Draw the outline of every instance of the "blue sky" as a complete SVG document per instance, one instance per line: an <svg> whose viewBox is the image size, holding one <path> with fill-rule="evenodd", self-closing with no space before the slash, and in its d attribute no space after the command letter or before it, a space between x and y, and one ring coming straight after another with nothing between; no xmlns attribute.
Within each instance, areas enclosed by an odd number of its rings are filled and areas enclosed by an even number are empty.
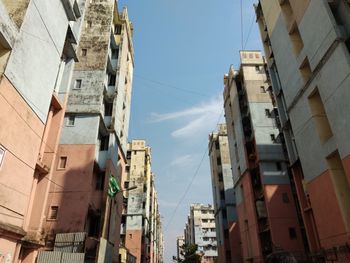
<svg viewBox="0 0 350 263"><path fill-rule="evenodd" d="M152 150L152 169L155 175L161 213L163 217L163 229L165 237L165 262L171 262L171 257L176 254L176 236L182 234L190 204L197 202L206 204L212 202L209 160L206 155L190 190L174 215L174 210L194 175L207 148L208 134L214 130L220 116L223 121L222 110L223 77L232 63L236 68L239 64L239 51L241 47L240 0L220 0L216 1L200 0L119 0L119 7L128 6L129 15L134 25L135 71L133 86L132 108L129 139L145 139ZM243 0L244 42L247 42L246 49L261 49L260 37L255 23L253 6L254 0ZM247 37L250 27L251 31L248 42Z"/></svg>

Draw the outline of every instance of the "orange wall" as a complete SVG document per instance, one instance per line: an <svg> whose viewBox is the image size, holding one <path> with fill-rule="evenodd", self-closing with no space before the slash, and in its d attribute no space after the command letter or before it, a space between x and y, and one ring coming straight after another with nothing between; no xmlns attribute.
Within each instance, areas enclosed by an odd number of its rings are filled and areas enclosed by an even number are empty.
<svg viewBox="0 0 350 263"><path fill-rule="evenodd" d="M125 246L130 252L130 253L136 257L136 263L141 263L141 258L142 242L141 244L142 238L142 230L128 230L126 231L125 240Z"/></svg>
<svg viewBox="0 0 350 263"><path fill-rule="evenodd" d="M95 145L60 145L58 151L58 157L56 162L52 185L48 202L48 206L46 210L48 215L50 207L55 205L59 206L58 219L53 221L46 221L46 230L53 229L57 232L73 232L84 231L85 223L89 205L94 187L92 184L93 170L95 154ZM67 156L67 167L63 170L58 169L59 156Z"/></svg>
<svg viewBox="0 0 350 263"><path fill-rule="evenodd" d="M334 190L332 180L331 180L329 171L328 170L322 174L309 182L307 187L310 197L311 204L313 211L317 228L318 230L321 246L321 247L328 248L337 245L346 244L344 243L349 242L349 238L347 237L345 227Z"/></svg>
<svg viewBox="0 0 350 263"><path fill-rule="evenodd" d="M242 248L242 252L243 260L250 258L255 258L260 259L262 254L259 241L257 221L255 209L255 204L253 195L253 191L250 178L250 172L245 172L241 179L240 185L243 185L244 192L243 201L238 206L237 204L238 221L242 223L239 224ZM250 243L251 252L250 257L248 249ZM245 221L248 220L248 229L247 229Z"/></svg>
<svg viewBox="0 0 350 263"><path fill-rule="evenodd" d="M273 244L284 249L288 251L303 251L303 245L302 238L296 214L296 210L295 205L291 191L290 185L265 185L265 197L266 205L270 227L271 232L271 236ZM294 228L296 232L297 238L295 239L290 239L289 234L289 229L290 227ZM284 203L282 199L282 194L287 192L289 203Z"/></svg>
<svg viewBox="0 0 350 263"><path fill-rule="evenodd" d="M242 253L241 240L240 235L239 226L238 222L229 222L229 238L231 254L231 262L235 263L236 262L241 262L242 260Z"/></svg>
<svg viewBox="0 0 350 263"><path fill-rule="evenodd" d="M343 159L343 164L346 176L347 176L348 182L350 185L350 155L349 155Z"/></svg>
<svg viewBox="0 0 350 263"><path fill-rule="evenodd" d="M23 219L26 214L33 180L34 171L37 160L41 139L44 129L44 125L26 103L7 79L4 75L0 83L0 120L1 124L0 133L0 143L7 149L0 172L0 205L2 205L0 212L11 215L7 217L0 213L0 222L10 224L19 227L23 227Z"/></svg>

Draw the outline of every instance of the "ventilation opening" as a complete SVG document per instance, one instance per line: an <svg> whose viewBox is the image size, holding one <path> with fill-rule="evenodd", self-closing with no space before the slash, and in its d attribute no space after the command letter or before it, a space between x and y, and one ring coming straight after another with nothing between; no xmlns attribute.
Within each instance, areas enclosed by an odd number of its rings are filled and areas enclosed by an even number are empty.
<svg viewBox="0 0 350 263"><path fill-rule="evenodd" d="M343 22L340 16L339 17L338 8L340 7L339 3L341 3L337 0L330 0L332 1L328 1L329 6L332 13L333 17L335 20L337 25L342 26L343 24Z"/></svg>
<svg viewBox="0 0 350 263"><path fill-rule="evenodd" d="M1 43L2 42L4 41L1 34L0 33L0 76L4 73L6 66L10 53L10 49L7 48L3 45Z"/></svg>
<svg viewBox="0 0 350 263"><path fill-rule="evenodd" d="M299 69L301 74L305 84L306 83L307 83L311 77L312 73L308 58L306 57L303 62Z"/></svg>
<svg viewBox="0 0 350 263"><path fill-rule="evenodd" d="M324 106L322 101L318 90L316 88L316 91L308 98L310 109L311 109L312 117L315 122L316 126L320 139L321 143L323 143L327 141L333 134L325 111Z"/></svg>
<svg viewBox="0 0 350 263"><path fill-rule="evenodd" d="M289 0L280 0L280 2L281 10L285 19L288 30L289 32L290 24L291 26L294 20L293 10L290 4Z"/></svg>
<svg viewBox="0 0 350 263"><path fill-rule="evenodd" d="M294 22L291 27L289 33L290 37L293 47L294 52L297 56L300 53L304 46L299 30L297 25L296 22Z"/></svg>

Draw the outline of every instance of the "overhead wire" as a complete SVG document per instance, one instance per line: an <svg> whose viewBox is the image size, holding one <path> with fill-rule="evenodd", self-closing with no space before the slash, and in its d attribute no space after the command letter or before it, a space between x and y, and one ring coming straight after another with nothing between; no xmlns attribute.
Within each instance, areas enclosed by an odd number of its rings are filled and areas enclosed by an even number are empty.
<svg viewBox="0 0 350 263"><path fill-rule="evenodd" d="M172 222L177 211L181 204L184 200L190 190L193 183L196 178L203 163L204 159L208 152L208 148L206 144L206 147L201 159L192 177L183 194L179 200L172 213L170 219L164 228L166 232ZM215 127L219 126L217 125L219 124L224 112L224 110L223 108L216 123ZM207 141L206 139L205 142Z"/></svg>

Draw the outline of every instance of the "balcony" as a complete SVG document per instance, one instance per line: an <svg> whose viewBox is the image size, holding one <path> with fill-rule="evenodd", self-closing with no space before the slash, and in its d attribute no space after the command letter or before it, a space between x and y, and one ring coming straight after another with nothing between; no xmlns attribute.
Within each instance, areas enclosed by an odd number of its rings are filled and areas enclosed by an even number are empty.
<svg viewBox="0 0 350 263"><path fill-rule="evenodd" d="M67 17L69 21L76 21L77 19L77 18L81 17L81 13L77 2L76 0L61 0L62 3L66 13Z"/></svg>

